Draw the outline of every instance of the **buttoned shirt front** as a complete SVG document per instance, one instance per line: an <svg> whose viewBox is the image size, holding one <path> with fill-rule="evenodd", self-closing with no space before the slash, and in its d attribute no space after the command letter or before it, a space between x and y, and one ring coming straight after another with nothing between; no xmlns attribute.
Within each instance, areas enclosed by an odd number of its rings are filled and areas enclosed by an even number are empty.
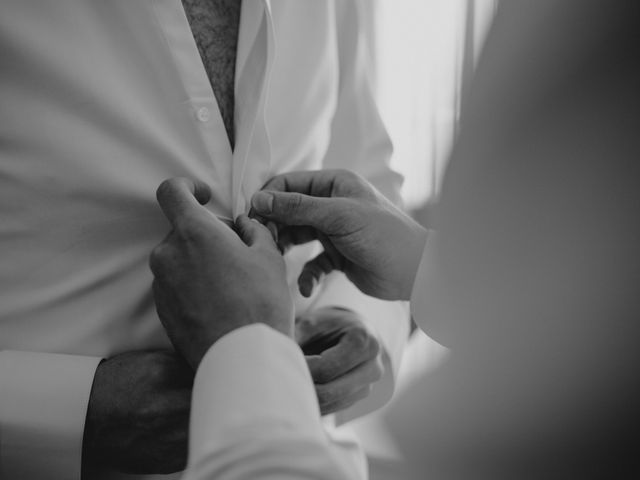
<svg viewBox="0 0 640 480"><path fill-rule="evenodd" d="M386 166L392 150L375 105L369 80L357 2L273 0L245 0L242 7L236 69L235 150L231 150L220 114L180 0L55 1L7 0L0 7L0 346L0 472L8 478L79 478L81 444L85 413L94 372L99 359L127 351L171 346L156 316L150 288L151 276L147 264L150 251L170 229L155 201L155 189L166 178L180 176L202 179L213 188L212 213L230 219L247 210L250 197L270 176L285 171L341 166L359 171L390 196L397 198L400 179ZM397 332L398 318L408 313L404 305L375 300L360 294L341 276L335 276L310 300L297 296L297 312L325 305L344 305L364 315L377 329L394 366L407 333L407 323ZM374 408L391 395L393 375L388 373L377 388L379 395L365 401L359 410L343 413L344 420ZM288 275L293 289L298 271L312 252L301 248L288 255Z"/></svg>

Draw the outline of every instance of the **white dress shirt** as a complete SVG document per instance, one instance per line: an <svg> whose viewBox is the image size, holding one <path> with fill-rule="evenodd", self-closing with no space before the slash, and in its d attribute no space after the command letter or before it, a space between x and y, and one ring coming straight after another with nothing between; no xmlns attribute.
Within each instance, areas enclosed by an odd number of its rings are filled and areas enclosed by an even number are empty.
<svg viewBox="0 0 640 480"><path fill-rule="evenodd" d="M214 193L210 208L215 214L229 218L247 210L250 196L273 175L286 171L340 166L360 172L397 201L400 178L387 167L392 148L373 101L358 1L244 0L242 9L236 69L235 151L230 148L219 110L180 0L55 0L5 0L0 7L0 360L0 477L15 479L78 479L86 408L95 369L101 358L128 351L171 347L154 309L147 263L150 250L165 237L169 227L154 199L159 182L174 175L198 178L210 184ZM309 300L296 296L298 314L320 305L342 305L358 312L376 328L389 355L387 373L370 398L343 413L343 421L377 407L391 395L394 370L408 330L408 321L399 330L397 319L409 316L405 304L378 301L360 294L342 275L335 275ZM305 247L288 255L289 279L295 290L297 272L313 252Z"/></svg>

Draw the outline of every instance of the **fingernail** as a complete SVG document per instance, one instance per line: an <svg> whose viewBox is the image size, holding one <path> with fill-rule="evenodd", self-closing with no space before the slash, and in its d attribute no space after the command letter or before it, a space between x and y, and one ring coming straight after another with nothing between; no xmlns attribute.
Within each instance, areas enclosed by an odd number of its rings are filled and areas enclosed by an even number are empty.
<svg viewBox="0 0 640 480"><path fill-rule="evenodd" d="M254 209L263 214L268 214L272 212L273 204L273 195L269 194L265 192L257 192L252 198L252 205Z"/></svg>
<svg viewBox="0 0 640 480"><path fill-rule="evenodd" d="M306 282L299 285L299 291L302 296L306 298L309 298L311 294L311 289L312 291L310 284Z"/></svg>
<svg viewBox="0 0 640 480"><path fill-rule="evenodd" d="M309 274L303 274L299 277L298 282L299 290L302 296L306 298L310 297L317 283L317 279L313 275Z"/></svg>

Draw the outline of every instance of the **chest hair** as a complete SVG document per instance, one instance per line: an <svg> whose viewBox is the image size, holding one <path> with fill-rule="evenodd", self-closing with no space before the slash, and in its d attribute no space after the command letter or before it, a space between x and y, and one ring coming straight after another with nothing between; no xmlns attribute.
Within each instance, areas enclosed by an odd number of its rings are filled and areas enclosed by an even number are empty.
<svg viewBox="0 0 640 480"><path fill-rule="evenodd" d="M230 143L233 149L235 143L234 120L234 87L240 13L242 0L182 0L183 5L207 74L220 109Z"/></svg>

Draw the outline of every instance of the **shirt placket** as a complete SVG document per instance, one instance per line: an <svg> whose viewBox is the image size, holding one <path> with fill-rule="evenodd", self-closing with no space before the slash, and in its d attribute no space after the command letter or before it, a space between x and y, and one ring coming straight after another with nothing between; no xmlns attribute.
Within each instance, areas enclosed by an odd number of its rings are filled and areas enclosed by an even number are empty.
<svg viewBox="0 0 640 480"><path fill-rule="evenodd" d="M217 195L226 204L221 206L230 216L233 204L232 185L233 155L220 110L201 58L183 7L181 0L155 0L154 10L181 80L185 98L181 105L188 109L193 125L204 145L209 158L205 160L212 166L213 174L210 180L214 182Z"/></svg>
<svg viewBox="0 0 640 480"><path fill-rule="evenodd" d="M236 73L236 95L235 110L236 132L236 147L233 157L232 187L233 205L232 209L234 217L247 211L252 194L261 187L268 178L271 168L271 150L265 114L270 73L273 64L275 48L274 28L269 0L258 0L243 3L243 15L256 32L251 43L249 35L240 38L238 65Z"/></svg>

